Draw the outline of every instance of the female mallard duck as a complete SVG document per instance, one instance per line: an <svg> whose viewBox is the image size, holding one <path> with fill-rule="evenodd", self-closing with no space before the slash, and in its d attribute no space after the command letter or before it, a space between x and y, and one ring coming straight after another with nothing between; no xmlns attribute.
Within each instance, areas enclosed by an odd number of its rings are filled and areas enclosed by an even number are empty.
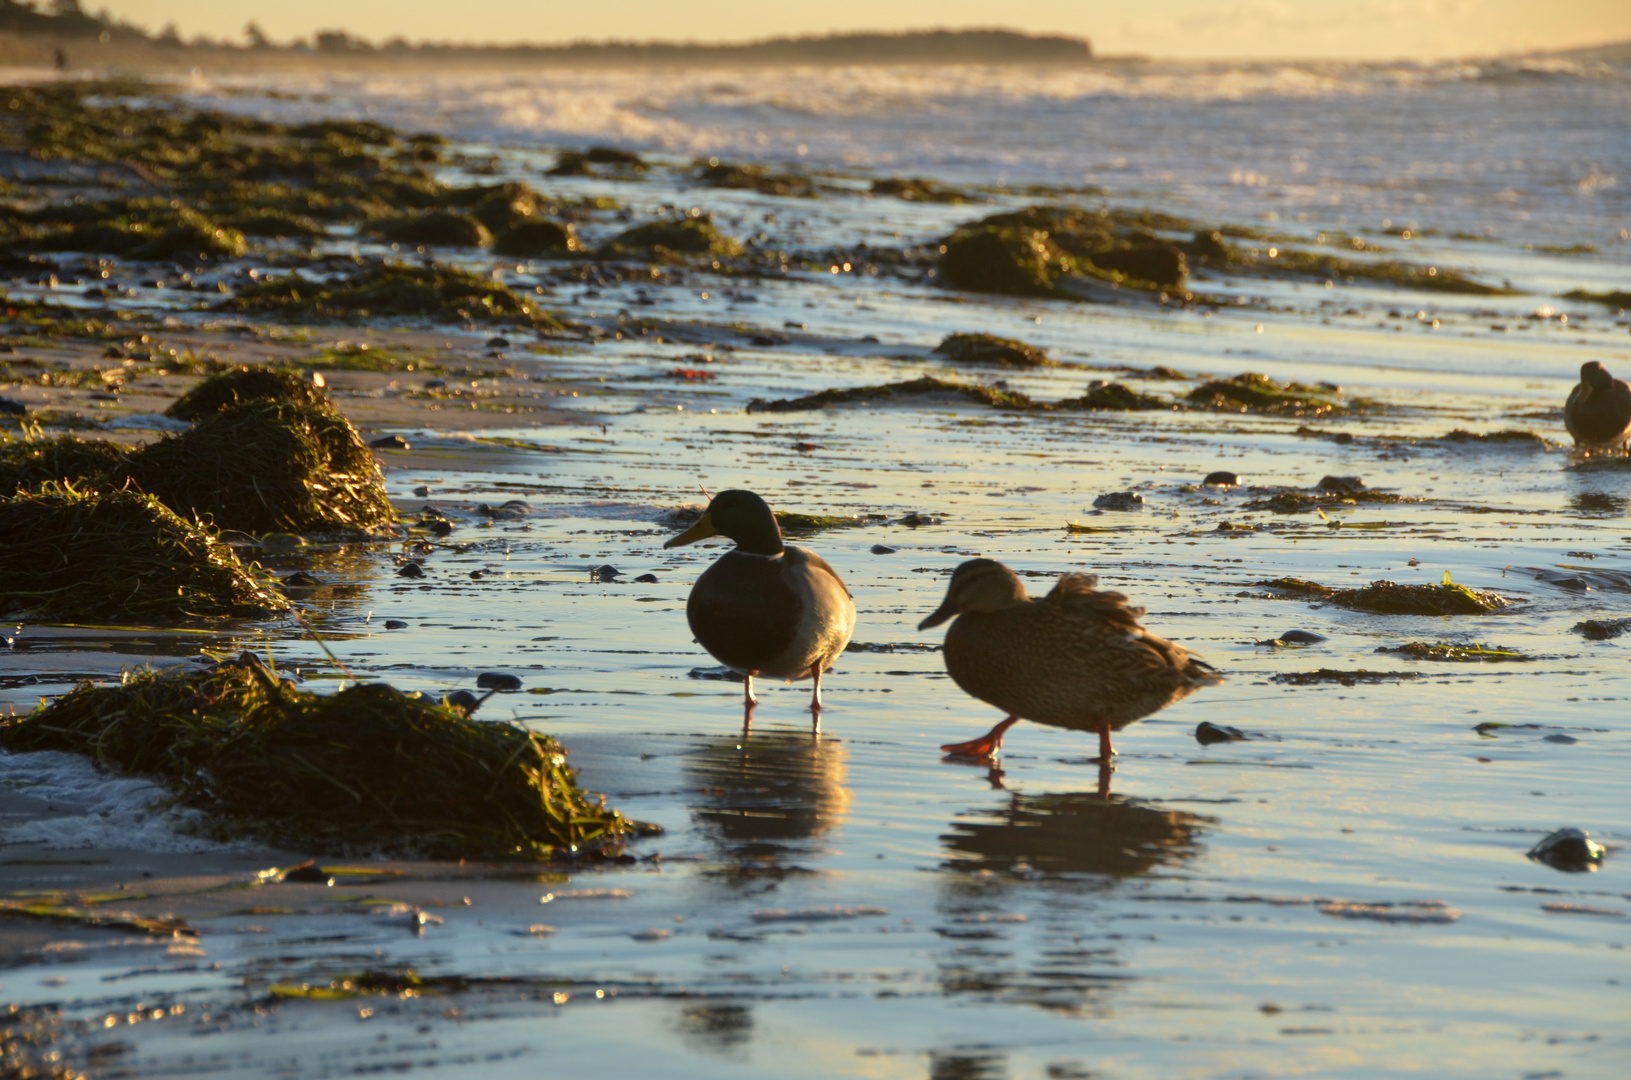
<svg viewBox="0 0 1631 1080"><path fill-rule="evenodd" d="M1031 599L1016 574L999 562L982 558L963 563L953 574L944 602L919 625L924 630L956 617L946 636L943 653L949 675L967 693L1008 713L1008 718L978 740L941 747L950 754L989 758L999 749L1006 730L1021 718L1063 728L1099 731L1101 764L1108 766L1113 755L1111 733L1204 687L1224 681L1221 675L1181 647L1143 630L1138 623L1144 608L1129 608L1124 594L1096 591L1096 577L1065 573L1046 598Z"/></svg>
<svg viewBox="0 0 1631 1080"><path fill-rule="evenodd" d="M1581 449L1611 449L1625 446L1631 437L1631 388L1626 381L1613 378L1600 362L1593 361L1582 364L1580 382L1571 392L1564 407L1565 427Z"/></svg>
<svg viewBox="0 0 1631 1080"><path fill-rule="evenodd" d="M820 677L844 650L854 630L856 612L852 597L830 564L809 549L784 545L779 527L768 505L757 495L747 490L726 490L713 497L699 522L663 546L668 549L722 534L738 545L722 556L700 576L689 595L686 618L697 641L725 666L745 676L744 703L749 711L753 706L752 681L755 676L815 680L810 709L820 717Z"/></svg>

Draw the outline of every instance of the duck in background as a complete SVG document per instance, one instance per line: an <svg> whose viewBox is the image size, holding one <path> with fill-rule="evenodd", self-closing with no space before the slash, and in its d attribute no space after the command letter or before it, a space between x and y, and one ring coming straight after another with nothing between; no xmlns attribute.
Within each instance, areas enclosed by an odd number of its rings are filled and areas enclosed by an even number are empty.
<svg viewBox="0 0 1631 1080"><path fill-rule="evenodd" d="M1580 450L1624 450L1631 435L1631 388L1625 380L1615 379L1597 360L1582 364L1579 384L1571 391L1564 407L1564 424Z"/></svg>
<svg viewBox="0 0 1631 1080"><path fill-rule="evenodd" d="M737 543L698 577L687 602L687 621L697 641L723 665L744 676L745 723L750 723L756 701L752 689L754 677L815 680L810 707L819 728L821 676L844 650L854 632L856 612L852 597L834 569L813 550L785 544L773 512L760 496L747 490L726 490L714 496L698 522L663 545L667 549L722 535Z"/></svg>
<svg viewBox="0 0 1631 1080"><path fill-rule="evenodd" d="M1100 767L1107 771L1114 753L1110 734L1201 689L1225 681L1219 673L1183 648L1143 630L1138 621L1145 609L1128 607L1124 594L1096 590L1096 577L1066 573L1043 599L1032 599L1015 573L998 561L982 558L963 563L954 571L944 602L918 627L925 630L955 618L946 635L943 654L949 675L967 693L1007 713L1008 717L980 739L941 747L950 755L989 759L999 751L1005 731L1021 718L1068 729L1098 732Z"/></svg>

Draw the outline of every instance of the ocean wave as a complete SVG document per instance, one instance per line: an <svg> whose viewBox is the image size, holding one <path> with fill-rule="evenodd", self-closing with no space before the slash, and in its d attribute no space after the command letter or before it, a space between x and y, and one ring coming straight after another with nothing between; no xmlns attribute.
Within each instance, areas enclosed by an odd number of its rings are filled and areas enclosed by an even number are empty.
<svg viewBox="0 0 1631 1080"><path fill-rule="evenodd" d="M170 795L164 788L149 781L101 771L87 759L78 755L53 751L14 753L0 751L0 788L50 804L56 812L0 830L0 848L13 849L26 845L60 849L96 848L159 853L183 853L230 850L235 848L189 834L187 830L204 819L197 811L162 805Z"/></svg>

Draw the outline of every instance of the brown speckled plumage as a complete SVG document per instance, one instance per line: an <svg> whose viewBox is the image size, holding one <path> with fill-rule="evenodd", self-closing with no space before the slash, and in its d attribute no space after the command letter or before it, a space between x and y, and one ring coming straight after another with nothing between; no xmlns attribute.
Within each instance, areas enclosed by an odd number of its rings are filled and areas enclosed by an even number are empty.
<svg viewBox="0 0 1631 1080"><path fill-rule="evenodd" d="M1616 379L1596 360L1582 365L1580 382L1571 392L1564 406L1565 426L1579 447L1585 450L1623 448L1631 437L1631 386L1624 380Z"/></svg>
<svg viewBox="0 0 1631 1080"><path fill-rule="evenodd" d="M1017 717L1059 727L1089 731L1118 730L1185 697L1199 688L1224 681L1216 671L1177 645L1143 630L1138 623L1145 609L1128 606L1124 594L1096 590L1096 577L1066 573L1044 598L1031 599L1017 577L1004 565L982 558L959 566L942 607L923 624L932 625L956 615L945 639L944 658L949 675L969 694Z"/></svg>

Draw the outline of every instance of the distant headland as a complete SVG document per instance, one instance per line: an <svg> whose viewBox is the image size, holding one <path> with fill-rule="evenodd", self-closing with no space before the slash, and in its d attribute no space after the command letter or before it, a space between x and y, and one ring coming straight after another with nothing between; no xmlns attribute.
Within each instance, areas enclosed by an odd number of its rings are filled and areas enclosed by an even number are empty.
<svg viewBox="0 0 1631 1080"><path fill-rule="evenodd" d="M78 67L120 63L162 67L231 59L236 66L277 67L304 60L432 64L499 63L508 66L739 66L957 64L1081 64L1095 59L1087 39L1057 35L1034 35L1001 29L941 29L896 33L853 33L777 38L741 43L583 41L560 44L493 44L412 42L400 37L377 43L338 29L319 32L311 38L275 43L251 20L240 39L183 38L173 24L155 33L105 14L86 14L78 0L52 0L48 11L31 0L0 0L0 64L50 63Z"/></svg>

